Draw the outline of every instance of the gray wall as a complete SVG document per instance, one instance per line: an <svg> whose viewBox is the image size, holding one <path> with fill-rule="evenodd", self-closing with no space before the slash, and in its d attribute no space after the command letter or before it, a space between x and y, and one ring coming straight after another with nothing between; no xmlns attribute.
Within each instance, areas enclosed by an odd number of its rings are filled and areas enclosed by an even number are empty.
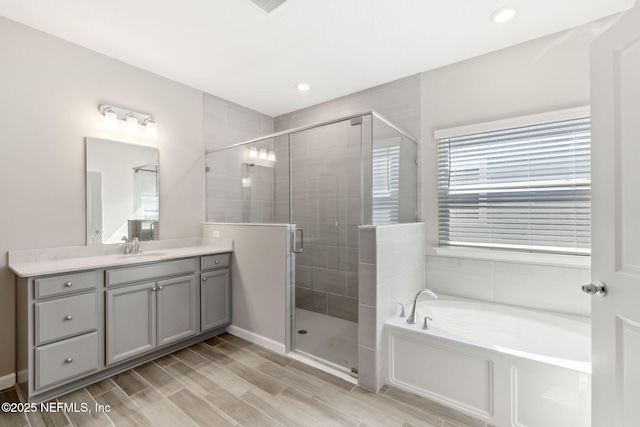
<svg viewBox="0 0 640 427"><path fill-rule="evenodd" d="M419 139L421 130L420 98L420 74L408 77L316 105L276 117L274 126L276 132L304 125L316 123L347 115L360 113L370 110L375 110L415 138Z"/></svg>
<svg viewBox="0 0 640 427"><path fill-rule="evenodd" d="M227 224L205 223L203 227L203 236L211 237L214 231L219 231L222 238L234 239L234 250L232 264L232 324L231 332L276 351L284 353L288 340L286 332L292 320L290 279L287 274L291 257L289 236L291 235L289 226L284 225L246 224Z"/></svg>
<svg viewBox="0 0 640 427"><path fill-rule="evenodd" d="M590 315L590 298L580 291L580 285L589 279L589 268L573 268L440 257L434 254L433 247L437 245L437 159L436 144L433 138L434 130L585 105L589 105L589 43L613 23L616 17L610 17L592 23L455 64L423 73L421 77L423 156L423 215L426 228L426 285L437 292L582 315Z"/></svg>
<svg viewBox="0 0 640 427"><path fill-rule="evenodd" d="M79 245L85 245L85 137L89 136L152 145L160 149L162 239L201 235L201 224L204 219L203 96L201 92L0 17L0 91L2 98L0 105L0 194L3 204L0 210L0 357L0 377L14 372L14 277L7 267L7 251L12 250ZM103 118L98 111L100 103L109 103L153 115L158 127L159 139L147 140L143 134L134 138L121 131L108 131L103 128Z"/></svg>

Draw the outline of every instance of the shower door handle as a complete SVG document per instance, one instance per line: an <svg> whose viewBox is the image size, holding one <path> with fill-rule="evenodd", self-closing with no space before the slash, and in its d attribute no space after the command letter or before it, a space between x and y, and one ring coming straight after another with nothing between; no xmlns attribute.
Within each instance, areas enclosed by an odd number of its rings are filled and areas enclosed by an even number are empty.
<svg viewBox="0 0 640 427"><path fill-rule="evenodd" d="M300 253L303 251L304 243L304 238L303 229L301 228L295 228L294 233L294 246L293 253ZM301 247L297 248L296 241L295 237L297 232L300 232L300 246Z"/></svg>

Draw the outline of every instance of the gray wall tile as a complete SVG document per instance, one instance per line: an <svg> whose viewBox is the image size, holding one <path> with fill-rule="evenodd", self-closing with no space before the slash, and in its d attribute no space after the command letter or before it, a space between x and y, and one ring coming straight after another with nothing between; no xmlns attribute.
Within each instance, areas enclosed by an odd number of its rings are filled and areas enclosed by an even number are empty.
<svg viewBox="0 0 640 427"><path fill-rule="evenodd" d="M358 323L358 300L354 298L332 294L328 294L328 314L331 316Z"/></svg>
<svg viewBox="0 0 640 427"><path fill-rule="evenodd" d="M295 301L296 307L323 314L328 314L328 294L323 292L318 292L304 288L296 287L295 292Z"/></svg>

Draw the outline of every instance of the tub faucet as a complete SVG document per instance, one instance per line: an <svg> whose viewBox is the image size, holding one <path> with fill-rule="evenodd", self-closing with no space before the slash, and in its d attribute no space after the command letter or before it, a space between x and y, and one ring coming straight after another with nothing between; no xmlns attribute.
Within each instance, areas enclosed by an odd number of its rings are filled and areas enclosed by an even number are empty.
<svg viewBox="0 0 640 427"><path fill-rule="evenodd" d="M406 321L406 323L413 324L417 323L418 315L416 309L416 305L419 298L422 294L426 293L433 298L436 299L438 298L436 294L430 290L428 289L422 289L415 297L413 303L412 309L410 314Z"/></svg>

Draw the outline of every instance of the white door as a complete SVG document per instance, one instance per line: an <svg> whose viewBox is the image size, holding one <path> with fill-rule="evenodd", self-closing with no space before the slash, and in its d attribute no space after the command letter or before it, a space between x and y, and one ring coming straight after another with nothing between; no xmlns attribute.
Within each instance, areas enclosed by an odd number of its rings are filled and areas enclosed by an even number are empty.
<svg viewBox="0 0 640 427"><path fill-rule="evenodd" d="M87 203L86 207L87 211L87 244L90 245L101 244L102 243L102 172L95 172L87 171Z"/></svg>
<svg viewBox="0 0 640 427"><path fill-rule="evenodd" d="M640 7L635 6L591 45L592 179L592 215L593 227L592 250L592 283L603 282L609 290L605 296L594 295L592 301L592 353L593 371L592 394L592 427L640 427Z"/></svg>

